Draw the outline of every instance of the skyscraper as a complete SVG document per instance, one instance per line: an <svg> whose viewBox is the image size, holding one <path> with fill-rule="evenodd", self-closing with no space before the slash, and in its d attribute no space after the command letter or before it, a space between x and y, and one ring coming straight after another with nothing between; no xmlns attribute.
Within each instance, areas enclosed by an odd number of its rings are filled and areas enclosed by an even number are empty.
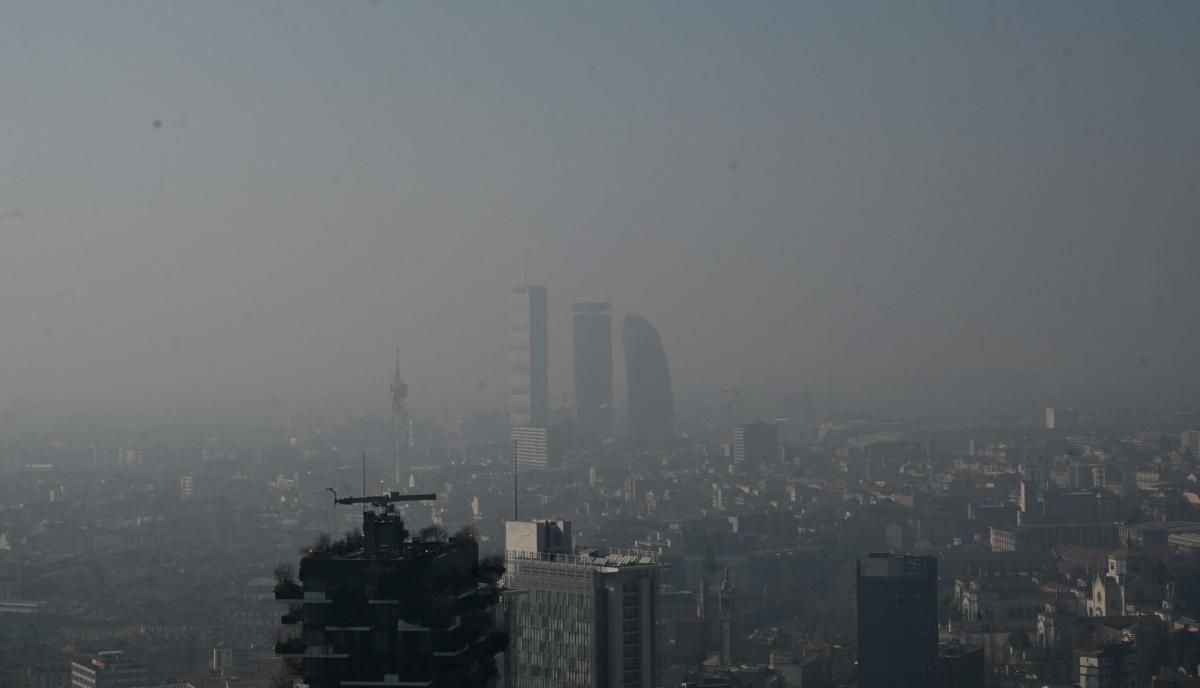
<svg viewBox="0 0 1200 688"><path fill-rule="evenodd" d="M938 652L937 596L937 561L932 557L873 553L857 561L857 603L859 675L861 688L927 688L932 685Z"/></svg>
<svg viewBox="0 0 1200 688"><path fill-rule="evenodd" d="M608 437L612 431L613 364L611 303L577 303L573 305L574 351L574 373L575 405L579 436L589 442Z"/></svg>
<svg viewBox="0 0 1200 688"><path fill-rule="evenodd" d="M300 631L276 643L276 654L285 660L284 666L308 686L435 686L484 685L498 673L495 659L506 643L502 633L495 628L495 607L499 599L500 562L479 561L476 541L468 534L410 538L400 514L394 510L394 502L433 498L429 495L401 496L393 492L389 495L337 499L337 504L364 504L362 535L348 535L345 540L314 546L301 561L298 582L286 571L277 572L276 598L289 606L281 622Z"/></svg>
<svg viewBox="0 0 1200 688"><path fill-rule="evenodd" d="M650 555L575 548L570 541L570 522L548 522L517 526L510 522L507 526L507 580L510 593L506 598L511 639L506 684L523 688L651 688L656 685L656 603L658 564Z"/></svg>
<svg viewBox="0 0 1200 688"><path fill-rule="evenodd" d="M549 419L548 365L548 296L545 286L516 287L510 292L509 303L510 328L509 333L509 375L510 419L512 426L547 426Z"/></svg>
<svg viewBox="0 0 1200 688"><path fill-rule="evenodd" d="M659 334L646 319L638 315L629 314L625 317L622 335L627 377L628 413L628 435L643 441L660 441L674 435L674 405L670 374L666 357Z"/></svg>

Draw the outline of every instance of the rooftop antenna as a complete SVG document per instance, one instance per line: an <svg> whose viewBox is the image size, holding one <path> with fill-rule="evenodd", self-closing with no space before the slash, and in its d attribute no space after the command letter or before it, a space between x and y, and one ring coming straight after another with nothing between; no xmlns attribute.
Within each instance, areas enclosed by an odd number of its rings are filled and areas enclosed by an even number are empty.
<svg viewBox="0 0 1200 688"><path fill-rule="evenodd" d="M513 500L514 512L513 521L519 521L519 501L518 482L517 459L517 444L514 437L513 446L513 485L514 491Z"/></svg>
<svg viewBox="0 0 1200 688"><path fill-rule="evenodd" d="M389 388L392 405L393 443L393 453L396 488L403 487L401 460L402 433L405 425L409 426L408 446L412 449L411 424L407 422L407 414L404 408L404 402L407 396L408 387L401 378L400 371L400 348L396 346L396 366L393 381Z"/></svg>
<svg viewBox="0 0 1200 688"><path fill-rule="evenodd" d="M333 493L333 509L335 512L336 508L338 499L336 490L332 488L325 488L325 491ZM333 510L332 512L331 510L329 518L329 532L333 533L334 515Z"/></svg>
<svg viewBox="0 0 1200 688"><path fill-rule="evenodd" d="M364 500L367 498L366 481L366 455L364 451L362 457L362 497ZM364 514L366 511L366 506L364 501Z"/></svg>
<svg viewBox="0 0 1200 688"><path fill-rule="evenodd" d="M533 249L527 249L524 255L523 260L523 284L524 288L528 289L528 261L529 257L531 257L533 253Z"/></svg>

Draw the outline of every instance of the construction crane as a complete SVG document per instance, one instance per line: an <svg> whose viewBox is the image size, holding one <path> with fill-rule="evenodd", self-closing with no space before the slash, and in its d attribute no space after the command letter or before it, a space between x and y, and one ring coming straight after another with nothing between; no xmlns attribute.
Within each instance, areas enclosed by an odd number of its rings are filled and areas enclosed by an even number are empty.
<svg viewBox="0 0 1200 688"><path fill-rule="evenodd" d="M380 508L393 509L392 505L399 502L436 501L436 494L432 493L410 494L401 494L395 491L379 495L337 498L337 492L330 488L326 489L334 493L334 504L346 505L362 504Z"/></svg>

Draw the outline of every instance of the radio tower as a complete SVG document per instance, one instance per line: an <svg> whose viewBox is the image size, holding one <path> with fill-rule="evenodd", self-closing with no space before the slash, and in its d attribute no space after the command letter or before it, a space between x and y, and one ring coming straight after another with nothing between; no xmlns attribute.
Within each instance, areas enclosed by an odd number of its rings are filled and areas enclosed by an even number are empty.
<svg viewBox="0 0 1200 688"><path fill-rule="evenodd" d="M396 352L396 367L393 381L390 387L390 393L392 404L393 438L394 444L395 482L397 488L404 488L407 484L403 480L401 467L402 443L402 433L407 430L407 414L404 408L404 402L407 396L407 386L403 381L400 375L399 357L400 353L398 346Z"/></svg>

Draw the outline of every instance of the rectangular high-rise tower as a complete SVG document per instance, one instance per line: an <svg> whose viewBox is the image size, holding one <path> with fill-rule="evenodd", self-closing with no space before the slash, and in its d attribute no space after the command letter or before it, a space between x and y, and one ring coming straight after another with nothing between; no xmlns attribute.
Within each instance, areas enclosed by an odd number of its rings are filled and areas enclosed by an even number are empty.
<svg viewBox="0 0 1200 688"><path fill-rule="evenodd" d="M612 309L611 303L574 303L573 310L574 377L575 401L578 435L585 440L594 441L606 438L612 434L613 372Z"/></svg>
<svg viewBox="0 0 1200 688"><path fill-rule="evenodd" d="M509 332L509 378L510 420L513 426L547 426L549 419L548 365L548 299L546 287L542 286L515 287L510 293L509 304L510 327Z"/></svg>
<svg viewBox="0 0 1200 688"><path fill-rule="evenodd" d="M873 553L857 561L857 609L859 672L861 688L927 688L932 685L938 652L937 596L937 561L932 557Z"/></svg>
<svg viewBox="0 0 1200 688"><path fill-rule="evenodd" d="M656 685L657 561L647 553L606 551L571 547L569 522L515 523L507 523L507 598L510 637L507 684L523 688L651 688Z"/></svg>

